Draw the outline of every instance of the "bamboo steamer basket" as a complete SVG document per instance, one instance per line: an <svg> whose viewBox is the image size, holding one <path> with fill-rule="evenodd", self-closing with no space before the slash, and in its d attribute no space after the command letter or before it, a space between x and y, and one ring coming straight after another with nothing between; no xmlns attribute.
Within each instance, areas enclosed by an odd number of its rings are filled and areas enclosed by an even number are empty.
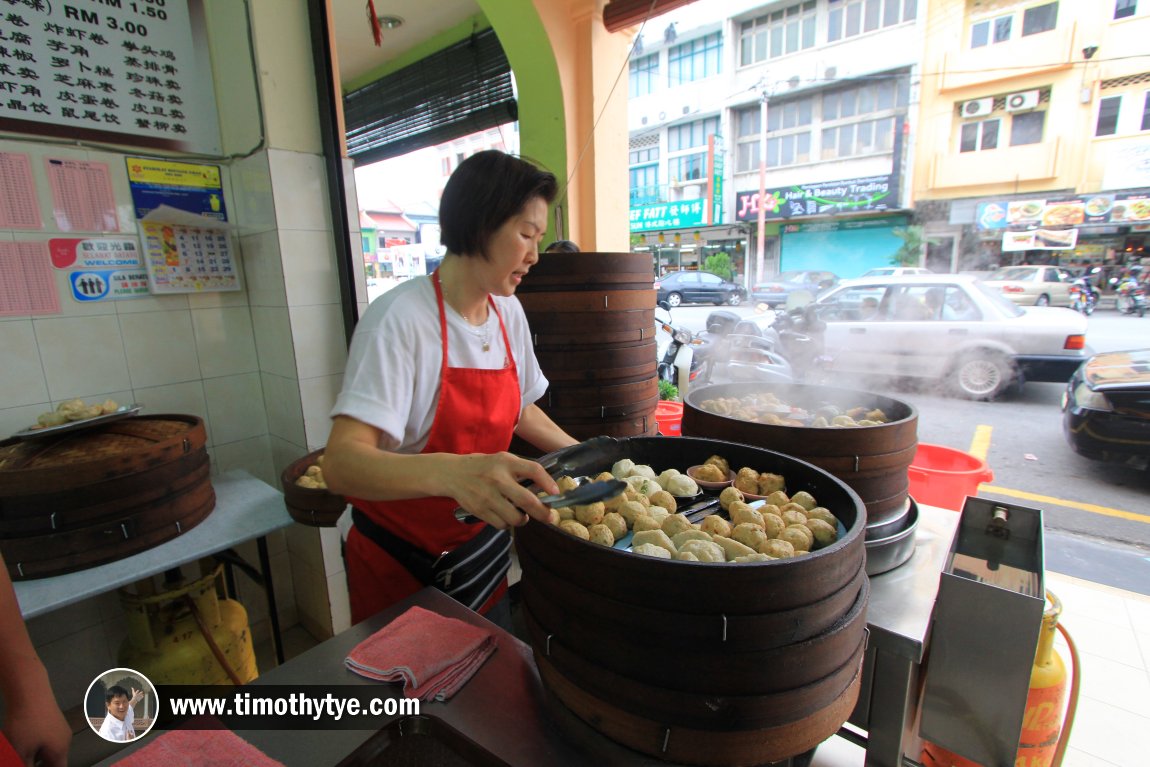
<svg viewBox="0 0 1150 767"><path fill-rule="evenodd" d="M538 404L550 417L578 440L604 435L619 437L652 436L658 432L654 414L658 399L655 323L655 290L650 258L644 254L583 252L542 254L516 291L528 320L537 359L551 386ZM516 451L529 456L539 453L517 439Z"/></svg>
<svg viewBox="0 0 1150 767"><path fill-rule="evenodd" d="M163 414L138 416L57 435L25 440L10 439L0 442L0 546L12 579L36 578L80 570L135 554L183 534L207 517L215 505L203 420L191 415Z"/></svg>
<svg viewBox="0 0 1150 767"><path fill-rule="evenodd" d="M324 454L324 447L306 455L288 465L281 473L281 482L285 503L290 516L297 522L310 526L321 527L334 527L349 503L345 497L320 488L308 488L297 485L296 480L306 472L309 467L317 464L317 459Z"/></svg>
<svg viewBox="0 0 1150 767"><path fill-rule="evenodd" d="M606 736L659 759L699 765L750 765L779 760L805 752L835 733L850 714L858 695L869 591L865 574L865 509L857 494L833 475L793 457L760 448L713 439L633 437L603 444L596 452L570 448L550 454L565 474L593 476L624 457L659 471L669 468L684 470L718 453L735 465L748 465L785 475L790 493L805 489L837 516L845 532L830 546L799 558L746 564L712 564L653 559L579 540L547 525L532 523L516 530L516 544L523 570L523 612L535 658L546 686L568 709Z"/></svg>
<svg viewBox="0 0 1150 767"><path fill-rule="evenodd" d="M685 398L682 431L684 435L721 438L782 452L810 463L832 474L850 486L863 499L869 523L877 525L906 514L908 501L909 479L908 470L917 449L917 410L909 403L872 393L834 387L797 384L756 383L718 384L692 389ZM858 406L882 409L889 419L887 423L875 426L836 428L773 425L752 422L703 410L701 406L706 400L753 396L770 392L789 405L813 411L824 404L832 404L843 410Z"/></svg>

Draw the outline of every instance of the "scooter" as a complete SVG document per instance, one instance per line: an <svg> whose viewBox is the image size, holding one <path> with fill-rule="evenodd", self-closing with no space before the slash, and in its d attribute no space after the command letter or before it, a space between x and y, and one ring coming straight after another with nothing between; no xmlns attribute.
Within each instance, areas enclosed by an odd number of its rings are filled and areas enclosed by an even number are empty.
<svg viewBox="0 0 1150 767"><path fill-rule="evenodd" d="M1092 315L1098 302L1099 296L1088 277L1082 276L1073 281L1070 288L1071 300L1070 308L1081 312L1087 316Z"/></svg>
<svg viewBox="0 0 1150 767"><path fill-rule="evenodd" d="M657 306L666 312L666 320L657 318L657 327L669 337L658 358L657 369L658 379L672 383L676 386L680 397L685 397L692 381L696 380L702 372L707 361L711 346L703 337L697 337L687 328L677 328L672 323L670 304L666 301L660 301Z"/></svg>
<svg viewBox="0 0 1150 767"><path fill-rule="evenodd" d="M826 368L823 341L825 326L813 306L771 312L768 320L745 320L737 325L728 338L728 354L725 360L726 373L731 380L740 381L794 382L801 381L820 383Z"/></svg>
<svg viewBox="0 0 1150 767"><path fill-rule="evenodd" d="M1140 318L1145 315L1147 308L1146 290L1134 277L1126 277L1117 285L1117 308L1121 314L1137 314Z"/></svg>

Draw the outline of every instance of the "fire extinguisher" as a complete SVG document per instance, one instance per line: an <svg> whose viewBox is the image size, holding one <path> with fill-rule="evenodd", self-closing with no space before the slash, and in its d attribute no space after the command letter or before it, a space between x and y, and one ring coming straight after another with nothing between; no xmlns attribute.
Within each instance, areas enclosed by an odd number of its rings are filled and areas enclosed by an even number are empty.
<svg viewBox="0 0 1150 767"><path fill-rule="evenodd" d="M1058 622L1063 608L1060 600L1052 592L1046 591L1046 598L1049 605L1044 614L1031 679L1015 767L1060 767L1069 738L1077 703L1079 682L1079 662L1076 648L1065 628ZM925 742L920 759L924 767L981 767L976 763L957 755L930 742ZM1062 632L1071 656L1070 700L1064 723L1062 717L1067 687L1067 671L1062 659L1054 648L1055 630Z"/></svg>

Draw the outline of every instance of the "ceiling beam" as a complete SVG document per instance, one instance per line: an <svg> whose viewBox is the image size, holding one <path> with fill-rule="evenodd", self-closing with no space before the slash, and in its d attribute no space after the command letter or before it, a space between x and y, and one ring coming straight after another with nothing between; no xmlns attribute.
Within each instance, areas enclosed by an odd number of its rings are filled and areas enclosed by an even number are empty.
<svg viewBox="0 0 1150 767"><path fill-rule="evenodd" d="M639 25L648 18L652 18L688 4L695 0L610 0L603 10L604 25L609 32L616 32L628 27Z"/></svg>

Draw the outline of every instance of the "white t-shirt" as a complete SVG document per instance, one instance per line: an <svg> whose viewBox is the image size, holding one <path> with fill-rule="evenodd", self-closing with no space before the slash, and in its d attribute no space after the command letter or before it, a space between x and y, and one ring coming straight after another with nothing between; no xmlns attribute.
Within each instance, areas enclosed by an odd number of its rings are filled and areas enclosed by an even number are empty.
<svg viewBox="0 0 1150 767"><path fill-rule="evenodd" d="M381 449L416 455L426 445L438 403L442 357L441 333L434 286L430 276L406 280L371 303L354 330L342 389L330 414L350 416L381 430ZM505 350L498 317L490 311L485 329L474 328L446 303L450 367L497 369L504 367ZM548 386L534 353L528 324L521 303L514 297L493 297L507 331L520 381L521 409L541 398ZM483 352L485 339L491 348Z"/></svg>
<svg viewBox="0 0 1150 767"><path fill-rule="evenodd" d="M134 714L133 707L129 705L124 720L120 720L108 713L101 725L99 733L104 738L115 741L126 741L135 737L134 724Z"/></svg>

